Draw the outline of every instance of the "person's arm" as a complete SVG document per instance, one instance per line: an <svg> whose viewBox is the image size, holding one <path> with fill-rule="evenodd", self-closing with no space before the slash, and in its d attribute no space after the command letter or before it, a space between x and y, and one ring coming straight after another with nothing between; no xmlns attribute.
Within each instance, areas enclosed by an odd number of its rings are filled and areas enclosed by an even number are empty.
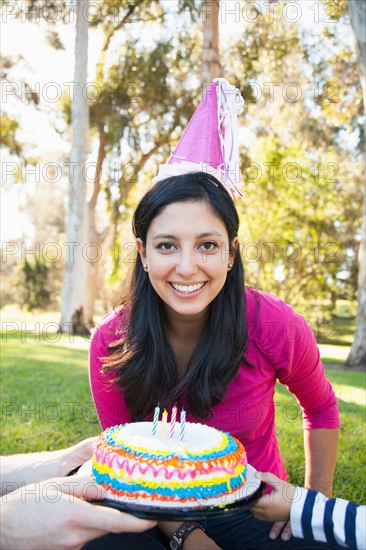
<svg viewBox="0 0 366 550"><path fill-rule="evenodd" d="M24 485L41 481L53 477L65 476L71 471L91 458L96 437L91 437L71 447L61 450L22 454L0 457L0 475L1 481L0 494L3 495L14 490L22 484Z"/></svg>
<svg viewBox="0 0 366 550"><path fill-rule="evenodd" d="M302 488L298 488L292 502L290 514L291 525L294 536L301 538L309 538L354 549L366 549L366 506L360 506L354 503L341 499L329 499L320 492Z"/></svg>
<svg viewBox="0 0 366 550"><path fill-rule="evenodd" d="M105 490L88 477L68 477L66 478L57 478L22 486L15 491L1 498L1 516L0 547L9 550L22 548L24 550L39 550L53 548L61 549L72 548L79 548L87 542L109 532L118 533L127 531L140 532L155 526L156 522L138 519L116 510L89 503L84 498L90 499L105 498Z"/></svg>
<svg viewBox="0 0 366 550"><path fill-rule="evenodd" d="M340 499L329 499L321 493L303 488L296 487L280 479L269 472L265 473L257 472L255 476L273 487L272 493L263 495L253 507L252 512L255 517L267 521L284 521L291 520L291 526L294 536L301 538L308 538L324 542L330 542L356 549L365 549L366 533L366 506L359 506L354 503Z"/></svg>
<svg viewBox="0 0 366 550"><path fill-rule="evenodd" d="M112 342L117 340L116 331L120 331L120 326L123 321L121 315L117 312L113 312L105 317L100 326L96 328L92 335L89 353L89 377L90 387L98 417L101 426L103 430L115 425L131 422L131 416L122 394L113 382L115 378L115 373L111 372L103 374L104 359L111 353L109 346Z"/></svg>
<svg viewBox="0 0 366 550"><path fill-rule="evenodd" d="M334 472L335 471L337 450L338 446L339 432L337 429L314 429L312 430L304 430L304 440L306 467L305 474L305 487L321 492L328 497L332 496Z"/></svg>

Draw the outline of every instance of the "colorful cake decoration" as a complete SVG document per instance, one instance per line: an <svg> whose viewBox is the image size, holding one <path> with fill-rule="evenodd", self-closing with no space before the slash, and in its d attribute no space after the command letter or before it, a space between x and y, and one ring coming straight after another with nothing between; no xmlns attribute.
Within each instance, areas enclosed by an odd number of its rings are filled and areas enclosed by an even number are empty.
<svg viewBox="0 0 366 550"><path fill-rule="evenodd" d="M163 410L161 421L157 420L161 409L156 406L153 422L139 422L111 427L104 431L97 439L92 460L92 472L95 480L105 488L109 499L129 501L140 505L160 507L195 507L224 505L242 498L247 474L247 460L245 450L242 443L227 433L202 424L186 422L186 411L182 409L180 413L180 423L176 420L178 412L174 405L168 427L168 411Z"/></svg>
<svg viewBox="0 0 366 550"><path fill-rule="evenodd" d="M162 421L161 438L163 442L165 439L166 430L168 413L165 408L162 416Z"/></svg>
<svg viewBox="0 0 366 550"><path fill-rule="evenodd" d="M171 439L174 435L176 420L177 413L177 409L176 405L173 406L170 424L170 437Z"/></svg>
<svg viewBox="0 0 366 550"><path fill-rule="evenodd" d="M180 418L180 441L183 442L185 441L185 432L186 416L186 412L183 408L181 411Z"/></svg>
<svg viewBox="0 0 366 550"><path fill-rule="evenodd" d="M160 412L160 408L158 403L158 406L155 408L153 421L152 430L152 435L156 435L159 418Z"/></svg>
<svg viewBox="0 0 366 550"><path fill-rule="evenodd" d="M175 404L172 409L171 416L169 424L169 438L173 438L175 434L175 430L177 417L177 407ZM161 430L160 437L163 442L166 438L166 434L168 427L168 412L165 408L162 413ZM157 436L160 413L160 407L161 406L157 405L154 410L154 415L152 425L152 430L151 432L153 436ZM183 442L185 441L185 434L186 412L183 408L180 413L180 441Z"/></svg>

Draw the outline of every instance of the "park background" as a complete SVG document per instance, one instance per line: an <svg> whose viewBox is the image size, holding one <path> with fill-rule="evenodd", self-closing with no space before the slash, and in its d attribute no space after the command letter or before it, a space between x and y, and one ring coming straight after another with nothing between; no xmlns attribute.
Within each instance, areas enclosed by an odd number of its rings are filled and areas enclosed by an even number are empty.
<svg viewBox="0 0 366 550"><path fill-rule="evenodd" d="M135 251L130 227L133 209L177 141L212 79L222 75L241 90L246 105L239 119L240 169L244 196L236 201L241 220L240 244L246 272L246 284L280 296L306 317L319 343L320 353L340 403L342 430L334 494L365 502L365 334L364 203L364 99L365 9L364 0L254 2L244 1L151 0L43 1L2 1L2 82L1 299L2 347L1 389L2 454L59 448L100 432L88 386L87 355L90 330L111 307L127 276ZM281 385L276 392L276 420L281 451L292 482L302 484L304 470L301 414L291 395Z"/></svg>

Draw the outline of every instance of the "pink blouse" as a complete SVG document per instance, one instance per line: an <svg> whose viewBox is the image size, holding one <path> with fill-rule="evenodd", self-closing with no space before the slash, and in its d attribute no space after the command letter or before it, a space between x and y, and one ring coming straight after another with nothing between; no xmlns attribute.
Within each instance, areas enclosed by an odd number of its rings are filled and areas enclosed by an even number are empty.
<svg viewBox="0 0 366 550"><path fill-rule="evenodd" d="M304 429L336 428L340 426L337 400L331 385L327 380L313 333L303 317L277 297L252 289L246 289L246 307L249 338L246 357L252 367L243 362L237 376L229 385L224 399L213 408L213 419L204 423L229 432L245 444L249 463L259 471L270 471L284 480L287 476L279 451L275 430L275 413L274 392L277 379L294 394L301 408ZM114 311L105 316L92 337L90 351L90 384L98 416L103 429L114 425L131 421L131 417L123 396L116 386L111 384L114 374L102 375L102 359L110 353L108 345L122 336L124 330L121 312ZM295 411L293 404L276 411L293 422ZM187 413L187 421L195 422L199 421Z"/></svg>

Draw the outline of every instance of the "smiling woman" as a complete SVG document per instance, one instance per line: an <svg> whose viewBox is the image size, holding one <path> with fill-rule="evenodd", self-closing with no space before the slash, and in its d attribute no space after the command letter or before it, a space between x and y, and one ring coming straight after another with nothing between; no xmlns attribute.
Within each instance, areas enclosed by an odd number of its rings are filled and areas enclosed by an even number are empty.
<svg viewBox="0 0 366 550"><path fill-rule="evenodd" d="M99 418L103 428L133 421L152 420L155 407L159 404L169 418L175 405L186 411L187 422L202 422L231 434L245 445L249 464L260 471L271 471L282 479L287 479L276 439L273 395L277 379L295 395L302 408L306 457L306 485L318 487L329 495L334 473L339 417L335 395L323 369L314 337L305 320L279 299L266 293L244 287L244 273L237 236L239 221L234 203L225 187L213 177L201 171L164 179L151 188L141 200L134 215L133 228L138 250L128 292L120 299L114 312L106 316L92 337L90 357L90 382ZM284 527L256 520L250 513L243 513L234 520L221 519L208 521L204 530L195 530L185 539L184 548L259 548L281 548L285 539L287 548L324 548L321 543L304 542L299 539L288 540L291 535ZM177 526L165 523L158 525L169 538Z"/></svg>
<svg viewBox="0 0 366 550"><path fill-rule="evenodd" d="M225 188L214 178L201 172L169 178L155 185L142 199L135 212L133 226L140 258L136 258L130 289L127 296L123 296L119 304L124 315L128 314L129 320L124 335L116 343L114 353L107 358L104 370L116 373L118 382L124 389L124 395L133 419L141 420L149 416L158 402L167 408L174 402L182 403L183 396L188 392L189 410L199 418L209 418L213 406L223 397L227 386L239 369L246 342L244 281L243 268L238 246L237 232L240 222L233 202ZM220 340L212 342L211 334L221 334L229 345L223 349Z"/></svg>
<svg viewBox="0 0 366 550"><path fill-rule="evenodd" d="M197 315L204 321L207 316L207 308L224 286L230 266L234 260L234 253L222 254L224 250L229 250L229 238L224 222L212 211L207 202L187 202L169 204L152 222L147 233L146 246L141 237L137 239L138 249L143 263L147 266L150 282L155 291L164 303L169 324L174 323L172 314L190 315L192 322ZM234 251L237 246L237 238L234 238L230 248Z"/></svg>

